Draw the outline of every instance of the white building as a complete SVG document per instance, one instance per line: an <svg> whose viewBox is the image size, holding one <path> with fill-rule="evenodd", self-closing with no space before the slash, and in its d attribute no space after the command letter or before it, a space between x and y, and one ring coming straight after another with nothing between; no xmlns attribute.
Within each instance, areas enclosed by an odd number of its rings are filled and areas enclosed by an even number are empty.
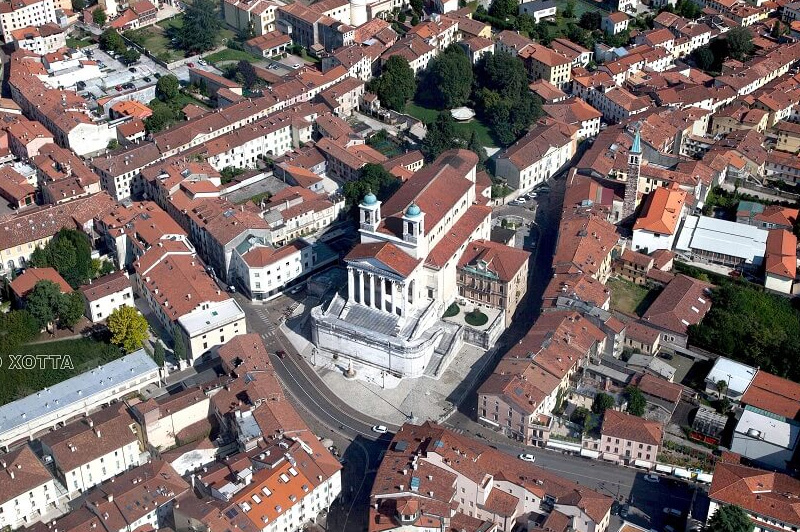
<svg viewBox="0 0 800 532"><path fill-rule="evenodd" d="M275 24L278 7L284 3L274 2L267 0L223 0L222 5L225 22L235 28L246 33L252 32L253 35L258 36L263 35L276 30Z"/></svg>
<svg viewBox="0 0 800 532"><path fill-rule="evenodd" d="M12 36L16 48L28 50L39 55L45 55L65 47L66 45L66 32L56 24L46 24L40 27L31 26L12 31Z"/></svg>
<svg viewBox="0 0 800 532"><path fill-rule="evenodd" d="M748 405L743 412L735 428L731 445L731 451L741 455L762 466L782 470L790 469L790 465L800 437L800 423L786 418Z"/></svg>
<svg viewBox="0 0 800 532"><path fill-rule="evenodd" d="M604 16L601 22L601 30L610 34L615 35L624 31L628 28L630 17L621 11L617 11Z"/></svg>
<svg viewBox="0 0 800 532"><path fill-rule="evenodd" d="M125 271L119 271L99 278L80 288L86 302L86 316L94 323L105 319L115 310L124 306L133 306L133 290Z"/></svg>
<svg viewBox="0 0 800 532"><path fill-rule="evenodd" d="M647 250L641 252L648 253L660 249L671 250L678 232L679 225L687 213L686 203L687 193L679 189L670 189L658 187L647 196L646 202L640 215L635 222L633 230L632 249L636 251Z"/></svg>
<svg viewBox="0 0 800 532"><path fill-rule="evenodd" d="M739 401L754 379L757 369L752 367L732 360L724 357L719 357L715 361L711 371L710 371L705 380L705 393L713 395L719 394L718 383L723 382L725 383L724 395L734 401Z"/></svg>
<svg viewBox="0 0 800 532"><path fill-rule="evenodd" d="M5 2L0 5L0 29L7 44L13 41L12 31L32 26L39 27L52 22L56 22L55 7L53 0L16 0Z"/></svg>
<svg viewBox="0 0 800 532"><path fill-rule="evenodd" d="M579 128L550 118L543 118L523 137L498 157L496 165L497 176L506 179L509 186L522 192L530 190L553 176L571 160L576 151Z"/></svg>
<svg viewBox="0 0 800 532"><path fill-rule="evenodd" d="M465 150L451 150L444 153L433 163L418 171L383 205L373 194L367 194L359 207L361 241L345 259L348 267L348 289L347 300L338 295L324 308L320 306L312 310L312 336L321 356L351 357L356 361L389 371L400 377L417 377L423 374L436 348L446 352L459 347L460 339L455 329L438 320L445 308L457 298L457 262L470 241L489 237L491 212L484 197L476 193L477 155Z"/></svg>
<svg viewBox="0 0 800 532"><path fill-rule="evenodd" d="M703 216L687 216L675 246L675 251L691 256L695 260L703 260L729 267L748 266L760 266L764 258L768 231L754 226Z"/></svg>
<svg viewBox="0 0 800 532"><path fill-rule="evenodd" d="M555 2L551 0L533 0L535 1L521 2L518 9L519 15L527 14L534 18L535 22L538 24L541 20L555 17L557 10L557 6Z"/></svg>
<svg viewBox="0 0 800 532"><path fill-rule="evenodd" d="M67 489L70 500L109 479L143 463L147 457L141 453L136 423L123 407L109 406L91 416L85 417L47 434L40 439L44 454L52 460L58 472L59 479Z"/></svg>
<svg viewBox="0 0 800 532"><path fill-rule="evenodd" d="M194 361L213 347L224 344L229 339L237 335L246 333L246 324L244 311L234 299L227 297L224 301L206 302L191 312L182 316L177 320L187 346L190 355Z"/></svg>
<svg viewBox="0 0 800 532"><path fill-rule="evenodd" d="M39 460L27 444L17 449L0 457L0 463L3 479L0 491L0 528L16 529L39 521L45 515L52 516L57 509L58 503L58 494L52 475Z"/></svg>
<svg viewBox="0 0 800 532"><path fill-rule="evenodd" d="M147 444L159 450L165 450L176 446L178 434L185 429L208 418L210 410L210 398L198 387L193 387L176 393L163 395L157 398L136 404L131 409L143 429Z"/></svg>
<svg viewBox="0 0 800 532"><path fill-rule="evenodd" d="M38 433L49 430L70 419L90 413L113 401L130 394L135 394L152 384L159 382L159 368L152 359L143 349L132 353L49 387L19 400L0 406L0 448L8 449L11 444L34 436Z"/></svg>

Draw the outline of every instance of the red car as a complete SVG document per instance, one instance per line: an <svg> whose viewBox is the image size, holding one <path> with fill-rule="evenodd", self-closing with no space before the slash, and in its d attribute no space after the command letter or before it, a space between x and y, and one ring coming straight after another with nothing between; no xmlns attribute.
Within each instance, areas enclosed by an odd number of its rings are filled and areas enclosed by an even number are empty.
<svg viewBox="0 0 800 532"><path fill-rule="evenodd" d="M118 91L122 91L122 89L121 85L118 85L114 88Z"/></svg>
<svg viewBox="0 0 800 532"><path fill-rule="evenodd" d="M191 68L194 67L194 63L190 62L186 64L188 65L187 66Z"/></svg>

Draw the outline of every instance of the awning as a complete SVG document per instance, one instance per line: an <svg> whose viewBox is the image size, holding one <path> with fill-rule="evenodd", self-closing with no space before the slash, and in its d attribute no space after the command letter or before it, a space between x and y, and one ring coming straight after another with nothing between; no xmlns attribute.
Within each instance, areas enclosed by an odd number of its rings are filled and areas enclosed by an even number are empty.
<svg viewBox="0 0 800 532"><path fill-rule="evenodd" d="M673 475L679 478L687 479L691 479L691 474L688 470L680 468L675 468Z"/></svg>
<svg viewBox="0 0 800 532"><path fill-rule="evenodd" d="M580 453L581 456L589 458L596 459L600 457L600 452L587 449L582 449Z"/></svg>
<svg viewBox="0 0 800 532"><path fill-rule="evenodd" d="M705 483L711 483L713 479L713 475L708 473L699 473L697 476L697 481Z"/></svg>
<svg viewBox="0 0 800 532"><path fill-rule="evenodd" d="M547 441L546 447L555 449L564 450L572 452L580 452L582 449L580 444L575 443L571 443L559 441L555 441L551 439Z"/></svg>
<svg viewBox="0 0 800 532"><path fill-rule="evenodd" d="M658 464L657 463L655 468L657 472L666 473L672 474L674 467L669 465Z"/></svg>
<svg viewBox="0 0 800 532"><path fill-rule="evenodd" d="M644 460L638 460L638 459L634 461L634 466L637 467L649 469L652 467L652 463L648 461Z"/></svg>
<svg viewBox="0 0 800 532"><path fill-rule="evenodd" d="M498 423L491 420L487 419L483 417L479 417L479 420L490 424L498 427L500 426Z"/></svg>

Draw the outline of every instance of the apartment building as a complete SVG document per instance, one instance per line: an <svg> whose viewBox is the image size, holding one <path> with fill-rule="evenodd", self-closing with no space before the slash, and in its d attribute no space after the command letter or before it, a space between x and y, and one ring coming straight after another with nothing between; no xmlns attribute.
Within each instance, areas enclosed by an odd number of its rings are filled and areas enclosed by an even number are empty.
<svg viewBox="0 0 800 532"><path fill-rule="evenodd" d="M2 31L4 42L10 43L14 40L13 31L30 27L40 27L46 24L56 22L55 7L53 0L9 0L0 4L0 31Z"/></svg>
<svg viewBox="0 0 800 532"><path fill-rule="evenodd" d="M141 427L144 443L151 448L161 451L175 447L182 441L189 441L209 431L211 426L208 420L210 412L210 399L201 387L194 386L172 394L168 394L136 404L131 409L133 415Z"/></svg>
<svg viewBox="0 0 800 532"><path fill-rule="evenodd" d="M0 526L4 528L15 529L38 522L43 516L55 512L60 505L59 497L53 477L27 444L9 452L0 458L0 466L3 470L4 477L0 490Z"/></svg>
<svg viewBox="0 0 800 532"><path fill-rule="evenodd" d="M133 290L126 272L123 270L100 277L79 288L85 299L85 314L93 323L106 319L116 310L125 306L133 306Z"/></svg>
<svg viewBox="0 0 800 532"><path fill-rule="evenodd" d="M30 26L11 31L14 45L16 49L22 49L30 51L38 55L45 55L61 49L66 46L66 32L56 24L52 23L48 23L41 26Z"/></svg>
<svg viewBox="0 0 800 532"><path fill-rule="evenodd" d="M559 53L552 49L538 44L534 44L524 48L519 52L519 56L526 65L530 79L534 81L541 79L546 81L559 88L564 88L568 87L572 79L572 60L568 57Z"/></svg>
<svg viewBox="0 0 800 532"><path fill-rule="evenodd" d="M503 311L506 326L510 324L519 302L523 299L527 291L528 272L530 253L528 252L486 240L475 240L469 244L459 259L457 274L458 296L478 306L485 306Z"/></svg>
<svg viewBox="0 0 800 532"><path fill-rule="evenodd" d="M31 164L36 168L37 178L42 200L45 203L57 204L92 195L100 192L100 180L81 159L68 149L63 148L53 143L48 143L39 148L39 153L30 160Z"/></svg>
<svg viewBox="0 0 800 532"><path fill-rule="evenodd" d="M222 4L223 18L227 24L246 34L251 33L256 36L265 35L276 30L277 10L280 4L267 0L225 0Z"/></svg>
<svg viewBox="0 0 800 532"><path fill-rule="evenodd" d="M39 151L43 146L54 143L54 137L42 124L36 121L30 121L20 116L19 119L7 126L8 140L9 148L14 155L19 158L24 160L31 159L39 154Z"/></svg>
<svg viewBox="0 0 800 532"><path fill-rule="evenodd" d="M677 237L679 224L687 214L687 193L675 187L673 188L657 188L648 195L641 213L634 224L632 244L633 250L648 253L660 249L671 250Z"/></svg>
<svg viewBox="0 0 800 532"><path fill-rule="evenodd" d="M141 453L138 427L124 406L115 405L107 407L92 415L77 420L47 434L40 438L43 452L54 464L60 481L67 489L69 498L73 499L97 485L144 463L146 456Z"/></svg>
<svg viewBox="0 0 800 532"><path fill-rule="evenodd" d="M663 426L658 422L649 420L608 408L604 414L601 428L599 441L587 438L583 443L583 447L600 452L603 460L611 461L621 464L645 468L650 468L654 467L663 436Z"/></svg>
<svg viewBox="0 0 800 532"><path fill-rule="evenodd" d="M344 206L343 198L331 197L297 186L292 186L279 191L262 205L262 215L269 225L270 233L270 242L274 245L279 246L290 242L300 237L315 233L326 228L337 221Z"/></svg>
<svg viewBox="0 0 800 532"><path fill-rule="evenodd" d="M398 430L379 467L371 493L369 532L408 530L412 528L474 530L490 532L509 531L523 519L531 529L538 523L544 523L548 529L559 530L570 528L579 532L604 532L608 530L612 498L562 478L533 464L523 462L477 441L450 431L432 422L427 422L420 426L407 423ZM411 466L401 468L396 465L400 463Z"/></svg>
<svg viewBox="0 0 800 532"><path fill-rule="evenodd" d="M612 35L615 35L621 33L627 29L631 18L622 11L615 11L603 17L601 23L601 30Z"/></svg>
<svg viewBox="0 0 800 532"><path fill-rule="evenodd" d="M594 137L600 132L600 128L602 113L579 98L574 97L555 103L546 104L542 106L542 110L548 115L559 122L578 127L577 137L578 141Z"/></svg>
<svg viewBox="0 0 800 532"><path fill-rule="evenodd" d="M139 258L134 264L134 285L138 294L146 300L148 305L163 327L172 334L179 334L186 348L188 362L193 364L205 353L236 335L247 333L244 313L236 301L223 292L207 273L205 265L196 255L194 249L182 240L165 240L159 242Z"/></svg>
<svg viewBox="0 0 800 532"><path fill-rule="evenodd" d="M496 173L507 180L509 186L520 191L527 191L544 182L564 167L572 158L576 151L579 128L548 117L538 121L528 133L498 157Z"/></svg>
<svg viewBox="0 0 800 532"><path fill-rule="evenodd" d="M405 58L416 75L425 70L431 59L437 54L437 49L426 42L419 35L412 35L400 39L381 55L381 64L383 64L392 56L397 55Z"/></svg>

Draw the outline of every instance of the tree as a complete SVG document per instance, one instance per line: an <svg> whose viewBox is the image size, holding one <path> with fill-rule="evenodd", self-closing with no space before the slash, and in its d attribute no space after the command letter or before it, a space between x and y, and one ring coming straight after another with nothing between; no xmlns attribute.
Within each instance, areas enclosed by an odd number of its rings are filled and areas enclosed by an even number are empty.
<svg viewBox="0 0 800 532"><path fill-rule="evenodd" d="M343 190L348 204L352 206L358 205L366 194L370 192L374 194L382 201L387 199L399 187L400 181L381 165L373 163L368 163L361 168L359 179L345 183Z"/></svg>
<svg viewBox="0 0 800 532"><path fill-rule="evenodd" d="M107 149L111 151L112 151L118 148L119 147L119 143L117 139L112 139L108 142Z"/></svg>
<svg viewBox="0 0 800 532"><path fill-rule="evenodd" d="M419 16L415 13L414 14L412 17L410 22L412 27L417 25L419 24L420 20Z"/></svg>
<svg viewBox="0 0 800 532"><path fill-rule="evenodd" d="M521 13L516 19L516 27L519 32L532 38L535 34L536 28L536 22L534 18L530 15L526 13Z"/></svg>
<svg viewBox="0 0 800 532"><path fill-rule="evenodd" d="M107 322L107 326L112 335L111 342L120 346L129 353L141 348L144 341L148 336L148 325L147 321L138 311L135 307L129 306L125 306L115 309L109 316Z"/></svg>
<svg viewBox="0 0 800 532"><path fill-rule="evenodd" d="M141 58L141 53L136 49L131 47L125 50L122 55L122 59L125 64L130 65L136 63Z"/></svg>
<svg viewBox="0 0 800 532"><path fill-rule="evenodd" d="M102 27L106 24L107 18L106 12L104 11L102 7L99 7L94 10L92 14L93 22L98 26Z"/></svg>
<svg viewBox="0 0 800 532"><path fill-rule="evenodd" d="M380 76L370 83L369 90L375 93L387 107L396 111L401 111L407 102L413 97L416 90L416 81L413 71L405 58L396 55L390 57L386 63Z"/></svg>
<svg viewBox="0 0 800 532"><path fill-rule="evenodd" d="M72 0L72 7L75 12L79 12L83 10L86 6L86 1L84 0Z"/></svg>
<svg viewBox="0 0 800 532"><path fill-rule="evenodd" d="M91 247L87 235L77 230L64 228L60 230L52 240L46 244L44 248L39 248L31 254L30 265L34 267L53 267L73 288L77 288L89 281L92 276Z"/></svg>
<svg viewBox="0 0 800 532"><path fill-rule="evenodd" d="M564 18L570 19L575 18L575 12L576 4L575 0L569 0L567 3L565 8L562 13Z"/></svg>
<svg viewBox="0 0 800 532"><path fill-rule="evenodd" d="M485 148L479 140L477 133L477 131L473 129L471 133L470 137L467 143L467 149L477 154L479 158L479 166L483 168L488 158L488 156L486 152Z"/></svg>
<svg viewBox="0 0 800 532"><path fill-rule="evenodd" d="M159 367L163 367L165 363L165 349L160 341L156 341L155 346L152 357L154 361Z"/></svg>
<svg viewBox="0 0 800 532"><path fill-rule="evenodd" d="M696 65L702 70L707 71L711 69L714 64L715 60L714 54L709 46L705 45L695 50L696 51L692 54Z"/></svg>
<svg viewBox="0 0 800 532"><path fill-rule="evenodd" d="M718 508L716 512L710 518L705 528L706 532L753 532L754 526L748 515L741 507L732 505L726 505Z"/></svg>
<svg viewBox="0 0 800 532"><path fill-rule="evenodd" d="M61 294L58 303L57 311L58 317L58 324L59 328L68 328L71 330L80 320L84 314L84 300L82 294L78 291L74 291L68 294Z"/></svg>
<svg viewBox="0 0 800 532"><path fill-rule="evenodd" d="M602 18L599 12L595 11L585 11L581 16L579 21L579 25L583 28L592 31L599 30L601 26Z"/></svg>
<svg viewBox="0 0 800 532"><path fill-rule="evenodd" d="M152 115L145 119L145 126L148 132L152 133L160 131L167 127L172 121L176 119L176 113L170 106L158 100L153 100L150 106L153 112Z"/></svg>
<svg viewBox="0 0 800 532"><path fill-rule="evenodd" d="M772 27L770 32L770 36L776 39L778 39L782 36L786 34L789 30L787 26L783 25L780 21L776 19Z"/></svg>
<svg viewBox="0 0 800 532"><path fill-rule="evenodd" d="M178 96L180 87L177 77L171 74L169 74L161 77L156 84L156 93L159 99L165 102L169 102Z"/></svg>
<svg viewBox="0 0 800 532"><path fill-rule="evenodd" d="M752 42L752 36L746 27L736 27L728 32L725 39L727 42L730 56L737 60L742 61L744 60L753 52L754 46Z"/></svg>
<svg viewBox="0 0 800 532"><path fill-rule="evenodd" d="M189 362L191 356L184 342L184 338L180 328L176 322L173 327L173 339L174 345L173 352L177 360L178 361L185 360Z"/></svg>
<svg viewBox="0 0 800 532"><path fill-rule="evenodd" d="M428 161L433 161L443 152L456 146L455 142L457 138L454 121L451 115L447 110L439 113L436 119L433 123L427 125L427 132L420 149Z"/></svg>
<svg viewBox="0 0 800 532"><path fill-rule="evenodd" d="M440 109L449 109L464 105L469 98L472 86L472 65L467 55L460 46L453 44L430 62L419 91L419 98Z"/></svg>
<svg viewBox="0 0 800 532"><path fill-rule="evenodd" d="M242 75L243 84L246 89L250 89L257 84L259 79L253 66L249 61L244 60L240 60L237 65L237 72Z"/></svg>
<svg viewBox="0 0 800 532"><path fill-rule="evenodd" d="M615 406L615 401L613 397L607 394L601 392L596 395L593 401L591 409L593 413L598 414L603 414L606 410Z"/></svg>
<svg viewBox="0 0 800 532"><path fill-rule="evenodd" d="M99 44L101 49L107 51L112 51L118 53L122 53L126 48L125 42L121 35L113 28L109 28L103 32L99 38Z"/></svg>
<svg viewBox="0 0 800 532"><path fill-rule="evenodd" d="M423 0L410 0L410 6L414 13L419 16L423 14Z"/></svg>
<svg viewBox="0 0 800 532"><path fill-rule="evenodd" d="M196 53L208 51L215 47L221 28L221 23L217 11L218 5L212 0L195 0L187 4L183 19L183 25L179 33L179 39L183 49L190 53Z"/></svg>
<svg viewBox="0 0 800 532"><path fill-rule="evenodd" d="M723 378L716 383L716 389L718 394L718 398L722 400L722 395L727 389L727 382Z"/></svg>
<svg viewBox="0 0 800 532"><path fill-rule="evenodd" d="M28 342L34 338L41 330L36 319L31 314L28 310L16 310L6 313L0 313L0 354L7 354L12 352L20 345Z"/></svg>
<svg viewBox="0 0 800 532"><path fill-rule="evenodd" d="M61 289L59 285L51 281L44 280L37 283L28 295L26 299L26 309L36 321L39 330L45 329L51 324L55 322L58 316L57 314L61 297Z"/></svg>
<svg viewBox="0 0 800 532"><path fill-rule="evenodd" d="M628 403L627 410L629 414L641 417L646 411L646 400L640 389L634 386L628 386L625 391L626 398Z"/></svg>
<svg viewBox="0 0 800 532"><path fill-rule="evenodd" d="M516 16L519 8L519 2L516 0L492 0L489 10L489 15L505 21L510 16Z"/></svg>

